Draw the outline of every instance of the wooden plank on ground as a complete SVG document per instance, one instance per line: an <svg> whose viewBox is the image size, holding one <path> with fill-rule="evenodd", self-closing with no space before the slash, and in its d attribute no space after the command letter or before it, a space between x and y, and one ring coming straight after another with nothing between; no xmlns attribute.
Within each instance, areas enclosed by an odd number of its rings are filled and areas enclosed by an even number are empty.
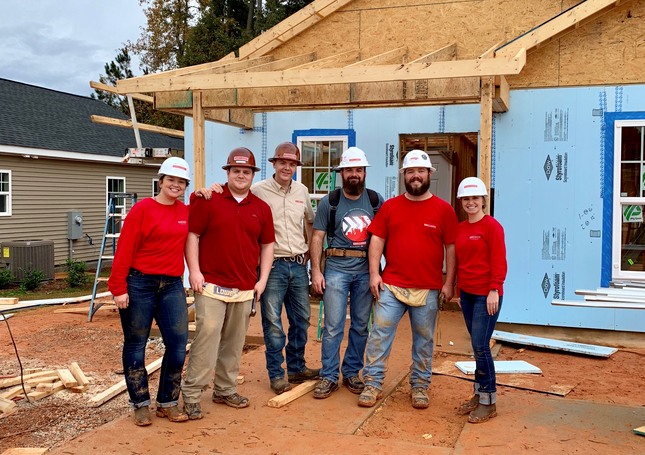
<svg viewBox="0 0 645 455"><path fill-rule="evenodd" d="M37 401L44 398L49 396L57 392L65 389L63 382L59 381L53 384L52 390L44 391L35 391L27 394L28 398L32 401Z"/></svg>
<svg viewBox="0 0 645 455"><path fill-rule="evenodd" d="M0 388L10 387L21 383L21 379L20 376L15 376L17 377L4 379L0 380ZM27 375L23 375L23 379L24 381L35 378L39 377L43 377L55 374L55 371L51 370L43 371Z"/></svg>
<svg viewBox="0 0 645 455"><path fill-rule="evenodd" d="M0 394L0 398L10 400L21 394L22 394L26 391L28 394L31 390L31 386L28 384L24 384L24 391L22 385L18 385L11 388L7 390Z"/></svg>
<svg viewBox="0 0 645 455"><path fill-rule="evenodd" d="M79 386L73 387L69 389L68 390L73 393L81 393L85 391L88 387L89 386L85 385L83 386Z"/></svg>
<svg viewBox="0 0 645 455"><path fill-rule="evenodd" d="M244 383L245 381L245 376L243 375L238 375L237 378L237 384L239 385Z"/></svg>
<svg viewBox="0 0 645 455"><path fill-rule="evenodd" d="M607 347L595 345L564 341L538 337L524 335L500 331L493 331L492 338L499 341L557 350L606 358L617 352L616 348Z"/></svg>
<svg viewBox="0 0 645 455"><path fill-rule="evenodd" d="M41 368L34 368L30 369L23 369L23 374L27 375L35 373L41 372L44 370Z"/></svg>
<svg viewBox="0 0 645 455"><path fill-rule="evenodd" d="M494 361L495 369L496 374L522 374L526 373L531 374L539 374L543 372L539 368L524 361ZM469 375L475 373L476 366L475 365L475 361L463 361L461 362L455 362L455 366L464 373Z"/></svg>
<svg viewBox="0 0 645 455"><path fill-rule="evenodd" d="M13 409L16 405L13 401L8 399L2 398L0 398L0 412L5 413L7 413Z"/></svg>
<svg viewBox="0 0 645 455"><path fill-rule="evenodd" d="M89 312L89 307L84 307L82 308L65 308L54 310L54 313L63 313L82 314L87 315ZM95 311L110 310L115 312L119 309L114 305L104 305L100 307Z"/></svg>
<svg viewBox="0 0 645 455"><path fill-rule="evenodd" d="M60 380L60 378L58 375L54 374L55 375L46 376L42 377L32 378L24 382L31 387L35 387L39 384L44 383L51 383L56 382Z"/></svg>
<svg viewBox="0 0 645 455"><path fill-rule="evenodd" d="M18 304L19 300L18 298L0 298L0 305L9 305Z"/></svg>
<svg viewBox="0 0 645 455"><path fill-rule="evenodd" d="M69 369L71 373L78 383L78 386L85 386L89 384L89 381L79 366L77 362L72 362Z"/></svg>
<svg viewBox="0 0 645 455"><path fill-rule="evenodd" d="M116 384L115 384L103 392L96 395L89 400L88 405L92 407L97 407L101 405L115 396L121 393L127 389L125 380L123 380ZM163 357L158 359L146 366L146 369L149 375L150 374L159 369L161 365ZM190 344L189 343L186 347L187 352L190 348Z"/></svg>
<svg viewBox="0 0 645 455"><path fill-rule="evenodd" d="M308 393L311 391L313 391L318 381L313 380L311 381L306 381L292 389L277 396L268 401L268 406L271 407L278 408L282 407Z"/></svg>
<svg viewBox="0 0 645 455"><path fill-rule="evenodd" d="M636 434L640 435L645 436L645 426L644 426L637 428L633 429L633 432Z"/></svg>
<svg viewBox="0 0 645 455"><path fill-rule="evenodd" d="M49 448L10 448L0 455L41 455L47 453L49 450Z"/></svg>
<svg viewBox="0 0 645 455"><path fill-rule="evenodd" d="M72 374L70 370L68 369L57 369L56 372L62 382L65 386L65 388L69 388L78 386L79 384Z"/></svg>

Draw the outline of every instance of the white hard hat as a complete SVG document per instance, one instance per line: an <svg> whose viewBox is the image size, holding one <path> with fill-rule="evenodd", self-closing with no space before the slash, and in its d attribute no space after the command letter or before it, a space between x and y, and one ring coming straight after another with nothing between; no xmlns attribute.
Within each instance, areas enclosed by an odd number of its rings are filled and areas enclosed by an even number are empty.
<svg viewBox="0 0 645 455"><path fill-rule="evenodd" d="M485 185L483 181L476 177L466 177L459 185L457 194L457 198L460 198L468 196L488 196L487 190Z"/></svg>
<svg viewBox="0 0 645 455"><path fill-rule="evenodd" d="M370 167L365 154L362 150L356 147L350 147L342 153L340 164L337 167L337 169L349 168L354 167Z"/></svg>
<svg viewBox="0 0 645 455"><path fill-rule="evenodd" d="M168 175L177 177L185 179L188 183L190 180L190 171L188 163L184 159L177 157L170 157L163 162L158 172L158 175Z"/></svg>
<svg viewBox="0 0 645 455"><path fill-rule="evenodd" d="M429 155L423 151L419 150L413 150L407 153L403 161L403 165L400 170L401 174L408 168L422 167L427 168L434 172L437 169L432 166Z"/></svg>

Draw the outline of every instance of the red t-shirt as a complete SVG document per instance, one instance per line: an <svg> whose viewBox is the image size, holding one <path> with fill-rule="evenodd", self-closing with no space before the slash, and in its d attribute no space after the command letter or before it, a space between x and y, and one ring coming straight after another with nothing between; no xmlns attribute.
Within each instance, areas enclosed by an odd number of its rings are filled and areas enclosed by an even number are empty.
<svg viewBox="0 0 645 455"><path fill-rule="evenodd" d="M164 205L157 202L152 198L145 198L134 205L125 219L117 244L117 249L108 283L109 291L116 296L122 295L128 292L126 278L131 267L145 274L177 276L181 276L184 271L184 247L188 232L188 222L189 210L187 206L178 200L173 205Z"/></svg>
<svg viewBox="0 0 645 455"><path fill-rule="evenodd" d="M221 286L246 290L253 289L257 280L257 267L259 262L260 244L268 244L275 241L273 220L269 206L250 192L239 204L225 184L223 194L213 193L212 198L208 200L191 195L189 225L190 231L199 235L199 265L206 282Z"/></svg>
<svg viewBox="0 0 645 455"><path fill-rule="evenodd" d="M458 272L457 279L459 289L475 295L487 295L491 289L498 289L499 295L503 295L503 285L507 272L506 253L503 228L497 220L490 216L486 215L480 221L470 224L467 220L459 224L457 231L457 238L455 242L455 247L458 263Z"/></svg>
<svg viewBox="0 0 645 455"><path fill-rule="evenodd" d="M396 286L423 289L440 289L443 284L443 271L444 245L454 243L458 221L452 206L435 195L424 201L414 201L407 199L403 194L385 202L368 228L369 232L386 240L385 249L386 266L382 274L383 282Z"/></svg>

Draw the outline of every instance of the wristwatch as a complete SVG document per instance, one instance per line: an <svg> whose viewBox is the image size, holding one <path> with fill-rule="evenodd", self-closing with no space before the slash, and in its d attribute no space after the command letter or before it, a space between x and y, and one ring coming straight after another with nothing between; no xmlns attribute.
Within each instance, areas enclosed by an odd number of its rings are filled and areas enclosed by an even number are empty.
<svg viewBox="0 0 645 455"><path fill-rule="evenodd" d="M496 292L498 293L500 291L497 289L492 289L489 291Z"/></svg>

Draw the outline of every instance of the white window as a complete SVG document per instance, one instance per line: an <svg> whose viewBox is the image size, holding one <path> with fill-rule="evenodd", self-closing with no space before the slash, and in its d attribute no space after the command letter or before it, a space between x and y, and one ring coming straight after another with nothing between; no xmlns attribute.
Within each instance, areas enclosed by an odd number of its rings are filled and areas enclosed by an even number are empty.
<svg viewBox="0 0 645 455"><path fill-rule="evenodd" d="M347 136L321 136L319 137L309 136L298 137L298 146L301 152L301 161L305 164L297 169L297 180L307 186L313 199L319 199L331 190L333 174L331 169L340 164L342 152L348 148L348 140ZM339 174L335 179L335 187L338 188L342 186Z"/></svg>
<svg viewBox="0 0 645 455"><path fill-rule="evenodd" d="M644 151L645 137L645 120L616 120L614 126L614 185L612 251L612 277L624 279L645 279L645 226L643 212L645 205L645 155Z"/></svg>
<svg viewBox="0 0 645 455"><path fill-rule="evenodd" d="M124 193L126 189L126 179L123 177L114 177L108 176L106 179L106 208L108 208L110 200L109 197L109 193L119 192L120 193ZM118 217L114 217L114 224L110 222L109 233L116 233L120 232L122 218ZM116 198L115 205L115 213L125 213L126 208L125 203L125 198ZM114 229L111 227L114 226Z"/></svg>
<svg viewBox="0 0 645 455"><path fill-rule="evenodd" d="M152 197L156 197L159 193L159 179L153 179L152 182Z"/></svg>
<svg viewBox="0 0 645 455"><path fill-rule="evenodd" d="M11 170L0 170L0 216L11 216Z"/></svg>

